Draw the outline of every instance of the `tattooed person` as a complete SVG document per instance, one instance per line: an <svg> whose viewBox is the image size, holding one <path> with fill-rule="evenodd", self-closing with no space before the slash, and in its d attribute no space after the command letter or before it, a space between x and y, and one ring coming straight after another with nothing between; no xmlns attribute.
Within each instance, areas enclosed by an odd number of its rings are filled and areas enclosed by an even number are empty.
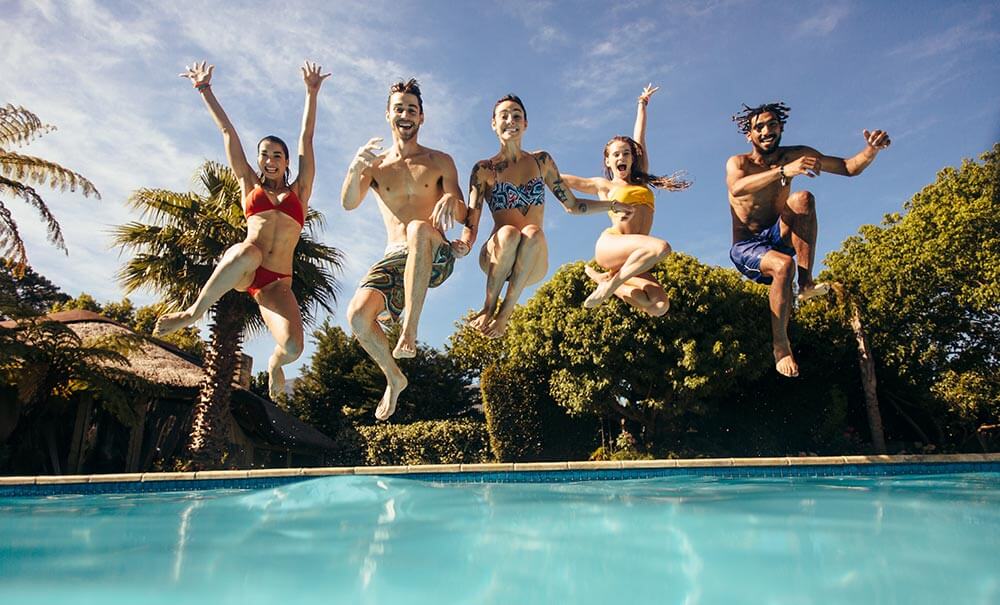
<svg viewBox="0 0 1000 605"><path fill-rule="evenodd" d="M495 338L503 334L520 295L526 287L539 281L545 276L548 266L546 241L541 227L544 209L544 192L546 185L570 214L587 214L609 210L631 216L633 208L620 202L577 199L562 180L554 160L545 151L527 152L522 150L522 139L528 125L525 106L516 95L508 95L495 102L491 124L500 144L500 151L491 158L478 162L471 171L468 218L460 240L471 248L476 239L483 203L489 206L494 222L493 230L482 247L479 258L480 266L487 278L485 302L481 310L470 324L487 336ZM503 301L499 303L503 284L507 285Z"/></svg>
<svg viewBox="0 0 1000 605"><path fill-rule="evenodd" d="M799 288L798 300L802 302L827 293L830 285L814 282L812 274L817 234L817 218L814 195L808 191L790 191L793 177L803 175L814 178L825 172L852 177L861 174L881 150L891 145L888 134L880 130L862 132L866 147L849 159L827 156L808 146L780 146L781 139L790 107L780 102L745 108L732 118L751 145L751 152L730 157L725 168L732 221L733 244L730 253L731 260L744 275L759 283L770 284L769 295L774 358L777 372L788 377L796 377L800 371L793 356L787 330L792 303L793 282L797 280Z"/></svg>
<svg viewBox="0 0 1000 605"><path fill-rule="evenodd" d="M415 79L392 85L385 115L392 134L392 148L381 154L380 138L374 138L359 149L349 168L342 187L342 205L350 211L359 206L369 189L373 190L385 225L388 243L384 258L371 267L349 305L348 316L354 335L386 376L387 387L375 413L376 419L385 420L395 412L398 398L408 381L394 360L416 356L418 324L428 287L437 287L451 275L455 258L465 256L470 248L461 241L449 242L444 234L457 222L465 222L466 211L455 165L450 155L417 144L417 136L424 119L421 92ZM398 321L402 316L402 329L397 344L392 348L378 322Z"/></svg>

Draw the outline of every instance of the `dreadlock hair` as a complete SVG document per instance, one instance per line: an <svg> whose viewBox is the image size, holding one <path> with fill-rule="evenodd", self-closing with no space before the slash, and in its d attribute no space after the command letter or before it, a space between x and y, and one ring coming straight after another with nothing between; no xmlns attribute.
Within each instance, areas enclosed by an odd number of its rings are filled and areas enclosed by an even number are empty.
<svg viewBox="0 0 1000 605"><path fill-rule="evenodd" d="M520 106L524 115L525 120L527 120L527 113L524 105L521 99L515 94L510 93L505 95L496 101L493 110L493 114L495 115L496 108L502 103L506 101L511 101L515 103Z"/></svg>
<svg viewBox="0 0 1000 605"><path fill-rule="evenodd" d="M274 135L269 135L264 137L259 141L257 146L259 155L260 146L264 143L267 142L278 144L282 149L284 153L286 161L290 163L289 150L287 144L280 138ZM283 176L283 185L288 185L288 180L290 173L290 167L287 167ZM262 186L265 180L263 171L261 171L258 176Z"/></svg>
<svg viewBox="0 0 1000 605"><path fill-rule="evenodd" d="M604 149L604 158L607 159L609 147L616 142L624 142L629 146L633 159L632 165L627 180L630 184L647 186L670 191L679 191L690 187L691 182L683 178L684 173L680 171L668 176L658 176L643 172L640 168L640 159L644 154L642 146L631 137L619 135L612 138L606 145ZM612 169L605 164L605 175L609 180L613 179Z"/></svg>
<svg viewBox="0 0 1000 605"><path fill-rule="evenodd" d="M405 82L401 80L393 84L389 90L389 99L387 99L387 111L389 107L389 100L394 93L412 94L418 99L418 107L422 115L423 111L422 98L418 82L414 77Z"/></svg>
<svg viewBox="0 0 1000 605"><path fill-rule="evenodd" d="M779 101L777 102L763 104L756 107L749 107L744 103L742 111L732 116L732 120L737 123L738 127L743 134L749 134L752 125L753 119L763 113L769 112L775 115L782 127L786 122L790 107Z"/></svg>

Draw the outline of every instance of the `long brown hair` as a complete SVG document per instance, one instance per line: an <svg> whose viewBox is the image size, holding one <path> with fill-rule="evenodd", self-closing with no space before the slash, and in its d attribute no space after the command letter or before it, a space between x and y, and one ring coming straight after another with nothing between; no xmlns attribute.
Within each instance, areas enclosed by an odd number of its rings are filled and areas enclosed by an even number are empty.
<svg viewBox="0 0 1000 605"><path fill-rule="evenodd" d="M620 135L612 138L606 145L604 149L604 159L608 159L608 149L614 142L624 142L629 146L633 159L632 165L627 180L630 184L646 186L671 191L679 191L690 187L691 182L683 178L685 172L679 171L667 176L657 176L640 170L640 159L644 154L642 146L631 137ZM614 177L610 168L605 164L605 176L610 180Z"/></svg>

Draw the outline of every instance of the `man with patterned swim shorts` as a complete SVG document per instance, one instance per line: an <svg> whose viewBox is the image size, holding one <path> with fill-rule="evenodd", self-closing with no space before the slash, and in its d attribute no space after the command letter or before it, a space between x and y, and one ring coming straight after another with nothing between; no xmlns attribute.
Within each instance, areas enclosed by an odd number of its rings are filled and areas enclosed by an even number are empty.
<svg viewBox="0 0 1000 605"><path fill-rule="evenodd" d="M799 369L793 356L787 330L793 297L792 288L797 276L800 302L827 294L829 285L814 282L812 274L817 234L817 221L814 196L808 191L791 192L791 179L802 174L814 178L824 172L854 177L860 174L890 142L888 134L881 130L863 131L866 145L862 151L848 159L824 155L809 146L780 146L781 138L789 109L784 103L776 102L751 108L744 105L744 110L733 117L751 145L751 152L730 157L725 168L733 228L733 245L730 251L731 260L744 275L759 283L770 284L769 296L774 357L777 371L788 378L798 376Z"/></svg>
<svg viewBox="0 0 1000 605"><path fill-rule="evenodd" d="M385 420L394 413L399 395L407 387L407 380L394 360L416 356L418 324L428 287L437 287L452 274L455 258L467 255L470 248L462 241L449 242L444 234L458 222L464 223L467 213L453 159L445 153L418 145L417 134L424 120L421 93L414 79L391 86L385 117L392 131L392 147L382 153L379 138L374 138L359 149L349 168L342 187L342 204L347 211L358 208L370 188L374 191L386 229L388 242L384 258L373 265L361 282L348 308L348 318L355 336L387 377L387 387L375 413L377 419ZM401 320L402 330L396 346L392 349L378 321Z"/></svg>

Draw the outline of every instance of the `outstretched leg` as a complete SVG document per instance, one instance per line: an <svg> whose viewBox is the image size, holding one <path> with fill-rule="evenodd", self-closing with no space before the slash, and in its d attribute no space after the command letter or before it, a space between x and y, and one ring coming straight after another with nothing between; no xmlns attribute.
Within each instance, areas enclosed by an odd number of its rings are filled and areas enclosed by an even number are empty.
<svg viewBox="0 0 1000 605"><path fill-rule="evenodd" d="M797 191L790 195L781 216L782 225L782 238L790 242L796 252L799 293L799 301L803 302L812 298L825 295L829 290L829 285L824 283L816 284L812 277L818 228L815 198L809 191Z"/></svg>
<svg viewBox="0 0 1000 605"><path fill-rule="evenodd" d="M265 324L276 341L276 345L268 361L269 394L273 401L284 390L285 380L283 367L301 357L304 345L304 335L301 315L297 301L291 289L291 278L285 278L276 281L260 290L255 297L260 307L260 311Z"/></svg>
<svg viewBox="0 0 1000 605"><path fill-rule="evenodd" d="M480 311L470 322L470 326L484 332L494 317L503 285L510 276L517 254L517 250L521 240L521 231L512 225L504 225L499 228L489 239L483 247L480 257L480 266L487 276L486 287L486 295L483 307Z"/></svg>
<svg viewBox="0 0 1000 605"><path fill-rule="evenodd" d="M224 294L233 289L243 290L252 283L255 272L262 262L262 253L255 245L244 242L231 247L225 252L216 268L191 306L182 311L161 316L154 327L153 334L157 336L165 335L192 325L198 321Z"/></svg>
<svg viewBox="0 0 1000 605"><path fill-rule="evenodd" d="M407 224L407 240L408 252L404 274L404 290L405 294L404 317L401 333L392 355L398 359L415 357L417 344L417 329L431 276L434 253L438 246L444 243L444 237L428 221L416 220Z"/></svg>
<svg viewBox="0 0 1000 605"><path fill-rule="evenodd" d="M598 285L584 303L585 307L592 308L602 304L623 285L633 278L648 271L671 252L670 244L660 239L646 235L620 235L604 234L598 241L595 254L598 263L613 270L608 279L597 281Z"/></svg>
<svg viewBox="0 0 1000 605"><path fill-rule="evenodd" d="M794 260L786 254L771 250L761 258L760 271L773 279L769 291L769 300L772 330L773 352L777 371L787 377L798 377L799 369L793 356L787 331L792 301L792 288L796 265Z"/></svg>
<svg viewBox="0 0 1000 605"><path fill-rule="evenodd" d="M376 419L385 420L394 413L399 395L407 386L408 382L392 356L389 342L377 321L377 317L385 308L385 301L379 291L363 288L357 291L348 308L348 318L353 332L364 349L380 368L387 379L387 387L375 413Z"/></svg>
<svg viewBox="0 0 1000 605"><path fill-rule="evenodd" d="M498 311L483 333L488 337L497 338L503 335L510 317L513 312L521 294L526 287L541 280L547 272L547 246L544 234L540 227L533 225L528 225L521 230L521 235L504 299Z"/></svg>

